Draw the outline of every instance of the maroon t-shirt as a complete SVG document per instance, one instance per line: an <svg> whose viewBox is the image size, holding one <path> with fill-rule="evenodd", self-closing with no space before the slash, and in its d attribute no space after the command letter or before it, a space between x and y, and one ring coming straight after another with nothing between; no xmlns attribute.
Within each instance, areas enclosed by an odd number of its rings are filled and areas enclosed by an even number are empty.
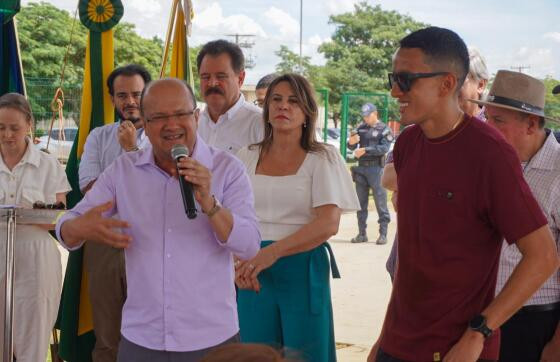
<svg viewBox="0 0 560 362"><path fill-rule="evenodd" d="M483 310L494 298L499 257L503 238L511 243L545 225L547 221L524 179L517 154L501 135L487 124L466 116L463 122L451 133L436 139L427 139L418 125L409 127L398 137L393 156L398 177L399 203L398 226L399 243L398 254L399 265L387 314L381 348L390 355L408 361L433 361L443 357L468 328L468 322ZM499 352L499 334L497 330L486 342L480 358L497 360Z"/></svg>

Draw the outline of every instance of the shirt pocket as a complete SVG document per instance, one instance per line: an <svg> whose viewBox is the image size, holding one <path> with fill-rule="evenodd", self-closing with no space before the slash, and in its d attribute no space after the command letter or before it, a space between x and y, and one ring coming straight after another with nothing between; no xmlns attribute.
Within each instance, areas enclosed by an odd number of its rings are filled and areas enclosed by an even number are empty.
<svg viewBox="0 0 560 362"><path fill-rule="evenodd" d="M465 231L463 229L466 224L467 204L464 199L464 194L461 190L451 187L431 185L428 190L421 213L421 228L424 235L431 239L454 238Z"/></svg>

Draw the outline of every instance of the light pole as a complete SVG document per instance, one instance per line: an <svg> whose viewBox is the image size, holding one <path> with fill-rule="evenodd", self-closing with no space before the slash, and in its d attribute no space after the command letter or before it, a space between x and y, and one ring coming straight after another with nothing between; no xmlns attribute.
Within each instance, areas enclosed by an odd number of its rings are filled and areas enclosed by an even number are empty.
<svg viewBox="0 0 560 362"><path fill-rule="evenodd" d="M303 4L303 0L300 0L300 28L299 47L299 70L300 74L303 74L303 67L302 48L302 24Z"/></svg>

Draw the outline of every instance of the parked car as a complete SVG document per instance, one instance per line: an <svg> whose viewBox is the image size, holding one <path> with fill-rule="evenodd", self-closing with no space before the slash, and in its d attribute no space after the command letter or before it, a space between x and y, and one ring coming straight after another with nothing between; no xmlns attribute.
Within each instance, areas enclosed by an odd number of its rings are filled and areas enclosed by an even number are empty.
<svg viewBox="0 0 560 362"><path fill-rule="evenodd" d="M327 139L326 143L332 145L338 150L340 150L340 137L341 133L339 128L327 128ZM347 148L346 157L347 161L354 159L353 151ZM322 141L324 140L323 135L323 129L319 128L317 130L317 138Z"/></svg>
<svg viewBox="0 0 560 362"><path fill-rule="evenodd" d="M62 130L58 128L53 128L50 133L51 137L47 150L48 134L45 135L39 138L39 143L35 146L39 148L39 149L46 150L51 154L55 155L61 162L65 163L68 159L74 140L77 136L78 128L76 127L66 127Z"/></svg>

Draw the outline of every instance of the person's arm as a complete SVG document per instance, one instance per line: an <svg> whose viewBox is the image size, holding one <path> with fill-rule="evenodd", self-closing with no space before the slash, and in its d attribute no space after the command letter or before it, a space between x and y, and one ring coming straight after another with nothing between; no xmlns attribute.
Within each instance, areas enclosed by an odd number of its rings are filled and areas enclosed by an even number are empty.
<svg viewBox="0 0 560 362"><path fill-rule="evenodd" d="M260 234L258 230L258 223L254 212L252 191L249 180L246 174L244 167L239 160L235 159L230 165L231 171L228 175L229 181L223 195L223 206L209 218L210 224L220 244L242 259L250 259L257 254L260 242ZM212 175L206 167L194 159L189 157L181 159L178 163L180 174L189 182L193 183L194 196L204 213L208 213L214 208L215 202L211 190Z"/></svg>
<svg viewBox="0 0 560 362"><path fill-rule="evenodd" d="M257 256L250 260L238 264L238 269L235 277L242 282L237 284L242 288L251 288L258 292L260 288L257 278L258 274L263 270L268 268L276 262L279 258L311 250L315 248L323 243L338 232L341 213L341 209L335 205L330 204L314 208L316 215L310 223L304 225L294 233L263 248L258 252Z"/></svg>
<svg viewBox="0 0 560 362"><path fill-rule="evenodd" d="M128 228L129 224L123 221L102 216L104 213L114 208L112 202L107 202L103 204L92 208L81 215L66 221L62 222L59 230L60 239L70 250L80 246L85 240L92 241L108 245L117 248L126 248L130 244L131 238L130 236L120 232L114 231L115 228Z"/></svg>
<svg viewBox="0 0 560 362"><path fill-rule="evenodd" d="M384 167L383 173L381 179L381 185L386 189L392 191L397 191L397 176L396 171L394 165L394 163L387 163Z"/></svg>
<svg viewBox="0 0 560 362"><path fill-rule="evenodd" d="M379 157L384 155L388 152L390 148L391 142L388 137L388 135L384 135L380 142L377 144L369 146L364 148L365 149L365 153L366 155L375 156Z"/></svg>
<svg viewBox="0 0 560 362"><path fill-rule="evenodd" d="M136 128L132 122L127 120L123 120L118 127L117 133L117 137L120 145L122 149L126 152L136 151L139 149L137 143L137 132Z"/></svg>
<svg viewBox="0 0 560 362"><path fill-rule="evenodd" d="M84 146L84 151L81 157L78 171L80 189L83 195L89 190L102 171L101 166L101 147L99 141L100 133L93 130L87 137Z"/></svg>
<svg viewBox="0 0 560 362"><path fill-rule="evenodd" d="M559 265L559 260L555 244L548 226L545 225L518 240L516 244L522 255L522 258L502 290L490 304L480 313L487 318L487 326L492 330L496 330L516 312L523 306L524 302L532 296L538 289L557 269ZM452 348L444 358L444 362L465 361L477 361L483 348L484 338L481 333L467 329L461 338Z"/></svg>

